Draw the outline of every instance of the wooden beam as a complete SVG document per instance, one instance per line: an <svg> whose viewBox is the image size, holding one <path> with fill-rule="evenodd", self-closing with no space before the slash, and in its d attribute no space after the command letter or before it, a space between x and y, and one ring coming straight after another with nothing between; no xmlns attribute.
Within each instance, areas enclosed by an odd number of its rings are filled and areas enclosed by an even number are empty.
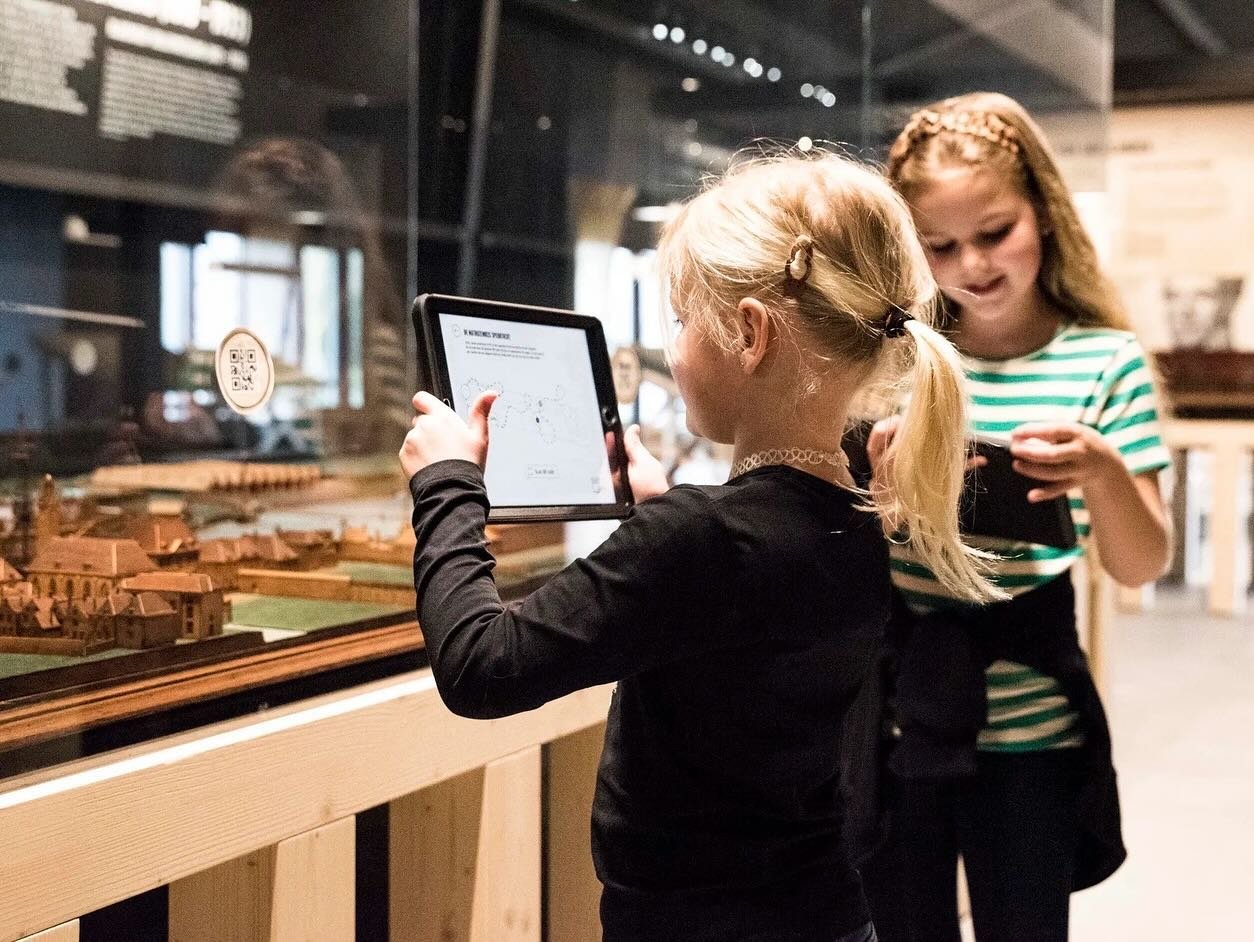
<svg viewBox="0 0 1254 942"><path fill-rule="evenodd" d="M600 937L599 905L601 888L592 864L590 823L597 771L604 741L605 727L603 723L551 742L545 749L545 776L547 784L545 803L546 869L545 882L548 892L546 904L546 942L583 942Z"/></svg>
<svg viewBox="0 0 1254 942"><path fill-rule="evenodd" d="M79 920L74 920L17 940L17 942L80 942Z"/></svg>
<svg viewBox="0 0 1254 942"><path fill-rule="evenodd" d="M390 803L390 937L392 942L537 942L541 937L541 777L540 748L536 746Z"/></svg>
<svg viewBox="0 0 1254 942"><path fill-rule="evenodd" d="M443 707L430 672L424 670L123 750L5 781L0 787L0 834L5 835L5 852L0 858L0 939L14 939L187 876L455 776L532 745L548 741L605 720L610 686L578 692L534 711L499 720L479 721L454 717ZM58 880L38 879L50 859L58 862Z"/></svg>
<svg viewBox="0 0 1254 942"><path fill-rule="evenodd" d="M353 942L355 935L355 818L349 817L174 882L169 889L169 942Z"/></svg>

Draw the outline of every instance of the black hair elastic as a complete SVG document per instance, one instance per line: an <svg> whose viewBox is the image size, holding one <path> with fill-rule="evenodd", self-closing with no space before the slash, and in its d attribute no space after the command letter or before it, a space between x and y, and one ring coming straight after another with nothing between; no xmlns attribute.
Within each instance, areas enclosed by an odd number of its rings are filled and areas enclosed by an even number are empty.
<svg viewBox="0 0 1254 942"><path fill-rule="evenodd" d="M906 334L906 323L914 319L911 314L899 308L892 308L885 317L882 332L883 336L887 338L897 338Z"/></svg>

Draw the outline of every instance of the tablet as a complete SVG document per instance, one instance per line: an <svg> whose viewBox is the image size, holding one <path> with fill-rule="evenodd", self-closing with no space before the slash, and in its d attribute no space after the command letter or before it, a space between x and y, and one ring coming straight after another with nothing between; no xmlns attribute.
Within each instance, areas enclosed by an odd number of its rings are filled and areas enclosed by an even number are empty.
<svg viewBox="0 0 1254 942"><path fill-rule="evenodd" d="M504 523L622 518L632 504L623 434L603 329L598 319L559 310L426 293L415 300L412 314L425 376L432 392L465 419L477 395L490 388L500 394L492 409L485 479L490 505L489 522Z"/></svg>
<svg viewBox="0 0 1254 942"><path fill-rule="evenodd" d="M973 442L974 453L987 459L987 464L969 472L960 510L960 529L965 533L1017 540L1065 549L1077 546L1077 536L1067 495L1036 503L1028 502L1028 492L1047 483L1020 473L1013 468L1013 457L1008 446L982 439Z"/></svg>

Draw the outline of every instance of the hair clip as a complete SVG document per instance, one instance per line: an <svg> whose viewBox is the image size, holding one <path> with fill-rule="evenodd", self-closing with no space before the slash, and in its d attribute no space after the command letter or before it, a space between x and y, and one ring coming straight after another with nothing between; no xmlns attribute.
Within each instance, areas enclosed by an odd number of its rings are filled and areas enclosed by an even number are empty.
<svg viewBox="0 0 1254 942"><path fill-rule="evenodd" d="M899 308L893 308L885 316L882 328L882 335L886 338L897 338L907 334L906 323L915 319L910 313Z"/></svg>
<svg viewBox="0 0 1254 942"><path fill-rule="evenodd" d="M785 281L792 283L805 283L809 276L813 265L813 240L808 236L803 235L798 237L794 243L784 269Z"/></svg>

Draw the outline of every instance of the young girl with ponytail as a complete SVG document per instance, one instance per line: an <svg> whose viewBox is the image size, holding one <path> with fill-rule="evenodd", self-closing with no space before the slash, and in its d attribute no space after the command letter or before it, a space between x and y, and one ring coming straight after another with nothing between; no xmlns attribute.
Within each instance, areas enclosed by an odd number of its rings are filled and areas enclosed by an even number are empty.
<svg viewBox="0 0 1254 942"><path fill-rule="evenodd" d="M725 485L667 487L658 465L633 439L629 473L639 504L608 541L512 608L500 604L483 535L487 503L482 476L494 393L486 393L473 405L468 424L427 392L414 397L418 415L400 453L415 504L417 609L440 693L454 713L485 719L528 710L580 688L616 681L593 810L593 855L603 889L601 914L606 942L769 940L868 942L875 937L857 873L848 862L838 785L841 754L835 731L863 680L888 618L890 592L887 532L906 532L948 592L976 602L997 595L982 576L983 559L959 540L956 508L964 471L965 395L956 351L931 325L936 289L905 204L879 174L838 156L785 155L745 161L688 203L664 232L658 252L677 322L670 355L692 432L734 447L732 475ZM912 397L892 449L897 459L871 492L856 489L840 447L851 400L869 382L902 361L912 364Z"/></svg>

